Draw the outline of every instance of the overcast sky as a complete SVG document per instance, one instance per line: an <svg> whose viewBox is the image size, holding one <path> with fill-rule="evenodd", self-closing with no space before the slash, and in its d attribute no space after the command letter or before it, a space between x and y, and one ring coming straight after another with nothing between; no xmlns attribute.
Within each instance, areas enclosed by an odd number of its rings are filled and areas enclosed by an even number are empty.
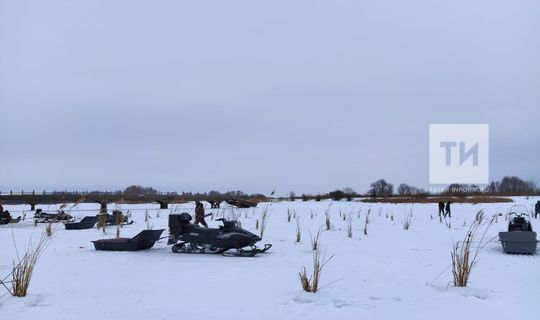
<svg viewBox="0 0 540 320"><path fill-rule="evenodd" d="M87 189L122 189L133 183L174 191L242 190L252 192L285 194L290 191L315 193L349 186L362 193L378 178L428 187L428 127L430 123L486 123L490 125L490 178L498 179L507 174L540 181L540 2L535 0L437 1L338 1L232 1L53 1L0 0L0 190Z"/></svg>

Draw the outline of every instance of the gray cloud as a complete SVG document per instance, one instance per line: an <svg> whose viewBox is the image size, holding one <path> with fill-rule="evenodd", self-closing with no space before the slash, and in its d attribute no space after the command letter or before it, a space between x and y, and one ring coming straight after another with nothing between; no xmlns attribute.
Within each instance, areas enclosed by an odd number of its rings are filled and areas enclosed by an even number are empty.
<svg viewBox="0 0 540 320"><path fill-rule="evenodd" d="M153 3L142 1L0 1L0 134L0 190L28 188L122 188L134 182L171 190L241 189L252 192L289 191L321 192L346 186L365 192L370 182L382 176L395 183L406 182L426 187L428 182L428 123L489 123L491 130L491 177L497 179L509 173L540 181L536 166L539 155L540 77L540 4L533 1L450 1L445 3L426 1L275 1L264 3L249 1L206 2L164 1Z"/></svg>

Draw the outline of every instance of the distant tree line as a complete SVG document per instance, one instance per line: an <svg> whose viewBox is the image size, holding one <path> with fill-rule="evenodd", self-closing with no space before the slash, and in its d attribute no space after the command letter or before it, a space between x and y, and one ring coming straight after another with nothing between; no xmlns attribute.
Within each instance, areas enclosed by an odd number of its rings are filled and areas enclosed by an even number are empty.
<svg viewBox="0 0 540 320"><path fill-rule="evenodd" d="M300 199L304 201L311 200L319 201L323 199L330 199L338 201L344 199L350 201L355 197L367 196L375 198L380 197L403 196L419 196L442 195L458 196L473 195L540 195L540 190L534 181L527 181L515 176L505 176L499 181L492 181L489 185L482 187L472 184L451 184L439 192L434 193L402 182L395 191L393 184L388 182L384 179L380 179L372 183L366 194L360 194L348 187L323 194L311 195L307 194L303 194L298 198L295 192L291 191L288 198L292 201Z"/></svg>
<svg viewBox="0 0 540 320"><path fill-rule="evenodd" d="M370 184L370 188L363 194L358 193L349 187L339 189L323 194L310 195L305 193L298 196L293 190L289 194L288 199L292 201L300 199L304 201L311 200L319 201L323 199L330 199L338 201L344 199L350 201L356 197L370 197L413 196L446 195L455 196L478 195L540 195L540 190L534 181L528 180L524 180L515 176L505 176L499 181L493 181L484 187L472 184L451 184L444 189L433 193L417 187L402 183L395 189L393 184L388 182L384 179L380 179ZM236 190L221 192L214 190L202 193L184 192L179 193L175 192L161 192L152 187L146 187L139 185L131 185L123 190L109 191L57 191L49 192L43 191L43 194L73 194L90 195L94 194L135 195L155 195L160 194L194 196L210 196L234 198L265 197L263 194L247 194L240 190ZM36 194L32 191L27 194Z"/></svg>

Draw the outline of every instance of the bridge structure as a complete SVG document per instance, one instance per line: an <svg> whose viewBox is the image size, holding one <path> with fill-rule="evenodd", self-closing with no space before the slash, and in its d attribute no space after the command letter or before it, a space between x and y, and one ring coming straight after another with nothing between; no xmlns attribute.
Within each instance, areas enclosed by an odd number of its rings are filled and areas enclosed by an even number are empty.
<svg viewBox="0 0 540 320"><path fill-rule="evenodd" d="M31 211L35 211L37 205L72 203L96 203L100 204L100 211L107 211L107 204L112 203L158 203L161 209L168 209L169 204L174 203L184 203L192 201L207 201L211 206L211 208L219 208L221 203L225 201L236 201L240 198L247 201L254 201L248 197L236 197L224 195L179 194L175 193L135 194L126 194L119 192L105 192L101 193L91 192L26 192L22 191L19 193L0 193L0 201L4 204L27 204L31 206Z"/></svg>

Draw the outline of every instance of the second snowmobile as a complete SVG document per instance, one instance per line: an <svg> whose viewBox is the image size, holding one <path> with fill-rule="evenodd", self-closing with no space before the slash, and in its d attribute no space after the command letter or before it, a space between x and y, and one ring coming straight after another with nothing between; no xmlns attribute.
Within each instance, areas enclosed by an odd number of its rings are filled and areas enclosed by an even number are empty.
<svg viewBox="0 0 540 320"><path fill-rule="evenodd" d="M527 208L521 205L515 205L510 208L508 216L509 220L507 232L499 232L499 240L502 245L504 253L527 254L535 254L536 252L538 240L536 232L533 231ZM521 207L523 208L521 213L517 213L517 210L512 209Z"/></svg>

